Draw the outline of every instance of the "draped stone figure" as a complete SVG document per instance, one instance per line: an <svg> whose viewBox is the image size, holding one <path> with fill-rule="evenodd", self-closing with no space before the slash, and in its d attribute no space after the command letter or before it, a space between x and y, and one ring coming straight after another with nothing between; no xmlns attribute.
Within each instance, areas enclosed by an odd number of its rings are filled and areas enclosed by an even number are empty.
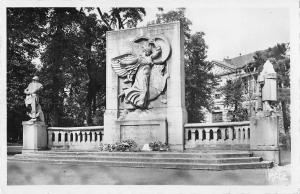
<svg viewBox="0 0 300 194"><path fill-rule="evenodd" d="M31 121L36 121L38 120L44 122L44 116L41 107L39 103L39 97L38 93L43 89L43 85L37 81L40 79L36 76L35 75L32 79L32 81L24 91L24 92L26 95L25 101L25 105L27 108L30 104L31 110L31 112L27 114L31 117Z"/></svg>
<svg viewBox="0 0 300 194"><path fill-rule="evenodd" d="M129 83L131 87L125 88L124 87L119 96L119 98L127 104L130 104L132 109L141 108L139 109L144 109L148 108L149 102L157 98L164 90L169 75L166 69L166 61L170 54L171 49L169 43L166 38L162 37L156 37L152 39L145 37L140 37L133 42L142 46L138 46L137 49L133 49L134 52L121 55L112 59L112 67L116 73L119 77L124 78L123 83Z"/></svg>

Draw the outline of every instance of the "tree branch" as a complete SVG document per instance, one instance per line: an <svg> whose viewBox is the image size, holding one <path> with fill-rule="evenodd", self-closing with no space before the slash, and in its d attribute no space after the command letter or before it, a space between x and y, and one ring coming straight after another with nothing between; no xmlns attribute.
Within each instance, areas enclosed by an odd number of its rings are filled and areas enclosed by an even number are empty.
<svg viewBox="0 0 300 194"><path fill-rule="evenodd" d="M112 29L108 22L104 17L99 7L97 7L98 12L102 20L111 31Z"/></svg>

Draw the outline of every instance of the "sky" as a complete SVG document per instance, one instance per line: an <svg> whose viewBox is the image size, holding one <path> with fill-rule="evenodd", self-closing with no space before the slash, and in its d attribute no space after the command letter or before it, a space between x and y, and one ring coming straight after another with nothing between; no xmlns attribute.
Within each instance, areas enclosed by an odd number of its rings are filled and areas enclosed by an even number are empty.
<svg viewBox="0 0 300 194"><path fill-rule="evenodd" d="M240 55L240 53L245 54L269 48L279 43L284 43L289 42L290 27L289 18L289 9L285 8L198 8L186 8L186 17L192 21L192 27L191 25L192 32L201 31L205 32L205 40L208 46L208 60L222 60L227 57L232 58ZM157 8L146 8L146 15L142 24L147 24L147 22L155 19L155 15L158 11ZM165 9L165 12L169 10L171 9Z"/></svg>
<svg viewBox="0 0 300 194"><path fill-rule="evenodd" d="M191 20L192 23L191 27L192 33L198 31L202 31L206 34L204 38L208 46L207 55L207 60L222 60L227 57L231 58L239 56L241 54L246 54L260 50L263 50L273 46L277 43L284 43L289 42L290 17L288 8L206 8L194 8L188 7L186 10L186 17ZM155 20L158 9L155 7L145 7L146 15L138 26L145 26L150 21ZM41 64L40 58L37 58L32 61L37 65ZM110 7L101 7L105 11L110 10ZM170 8L164 8L164 13L172 9ZM174 11L176 8L172 8Z"/></svg>

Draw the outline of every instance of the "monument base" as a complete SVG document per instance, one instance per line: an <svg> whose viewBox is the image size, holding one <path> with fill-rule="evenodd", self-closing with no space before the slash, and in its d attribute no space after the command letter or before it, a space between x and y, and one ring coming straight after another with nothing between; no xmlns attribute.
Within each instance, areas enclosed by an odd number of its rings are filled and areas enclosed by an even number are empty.
<svg viewBox="0 0 300 194"><path fill-rule="evenodd" d="M116 121L117 127L119 128L120 132L120 141L129 139L133 139L138 145L141 149L144 145L150 143L150 142L159 141L163 143L168 143L167 140L167 124L165 119L160 119L162 120L132 120L120 121Z"/></svg>
<svg viewBox="0 0 300 194"><path fill-rule="evenodd" d="M275 115L271 116L267 116L267 117L262 114L259 114L252 118L251 119L250 124L251 130L250 147L250 151L251 151L256 155L261 156L266 160L270 160L279 165L281 164L280 160L279 139L279 116Z"/></svg>
<svg viewBox="0 0 300 194"><path fill-rule="evenodd" d="M125 140L132 139L137 143L139 148L142 148L144 145L154 141L159 141L163 143L168 143L168 137L167 122L166 117L162 115L156 114L150 111L145 111L137 110L133 112L128 114L125 116L118 119L116 118L118 114L117 111L111 110L106 110L104 118L104 143L109 144L116 143Z"/></svg>
<svg viewBox="0 0 300 194"><path fill-rule="evenodd" d="M22 153L28 152L32 152L40 150L44 150L47 149L47 126L44 122L28 121L24 121L22 122L23 128L23 146Z"/></svg>
<svg viewBox="0 0 300 194"><path fill-rule="evenodd" d="M256 156L259 156L263 158L263 159L268 161L272 161L276 164L281 165L281 163L280 150L278 149L273 149L263 148L253 149L253 148L249 150Z"/></svg>

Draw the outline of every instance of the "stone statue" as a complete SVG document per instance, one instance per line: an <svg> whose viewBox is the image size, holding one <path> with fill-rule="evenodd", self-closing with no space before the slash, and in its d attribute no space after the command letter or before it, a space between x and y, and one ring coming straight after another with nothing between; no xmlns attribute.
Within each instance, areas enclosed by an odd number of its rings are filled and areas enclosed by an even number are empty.
<svg viewBox="0 0 300 194"><path fill-rule="evenodd" d="M36 76L35 75L32 79L32 81L24 91L24 92L26 95L25 101L25 105L27 108L30 104L31 108L31 112L27 114L31 117L31 121L40 121L44 122L44 116L41 107L39 103L39 97L38 93L43 89L43 85L37 81L40 79Z"/></svg>
<svg viewBox="0 0 300 194"><path fill-rule="evenodd" d="M170 45L166 38L162 37L156 37L152 39L145 37L140 37L135 40L134 43L138 44L137 48L134 52L121 55L112 59L112 67L117 75L122 78L126 78L123 81L124 83L129 84L129 87L123 89L118 97L127 104L131 104L131 109L135 109L137 108L144 109L149 108L148 106L150 101L156 99L164 90L166 84L166 80L170 77L166 69L166 63L165 63L169 56L171 50Z"/></svg>
<svg viewBox="0 0 300 194"><path fill-rule="evenodd" d="M267 60L263 67L263 69L261 73L260 73L258 77L259 90L258 103L258 109L268 112L274 112L273 104L278 101L277 100L277 75L272 65L269 60Z"/></svg>

